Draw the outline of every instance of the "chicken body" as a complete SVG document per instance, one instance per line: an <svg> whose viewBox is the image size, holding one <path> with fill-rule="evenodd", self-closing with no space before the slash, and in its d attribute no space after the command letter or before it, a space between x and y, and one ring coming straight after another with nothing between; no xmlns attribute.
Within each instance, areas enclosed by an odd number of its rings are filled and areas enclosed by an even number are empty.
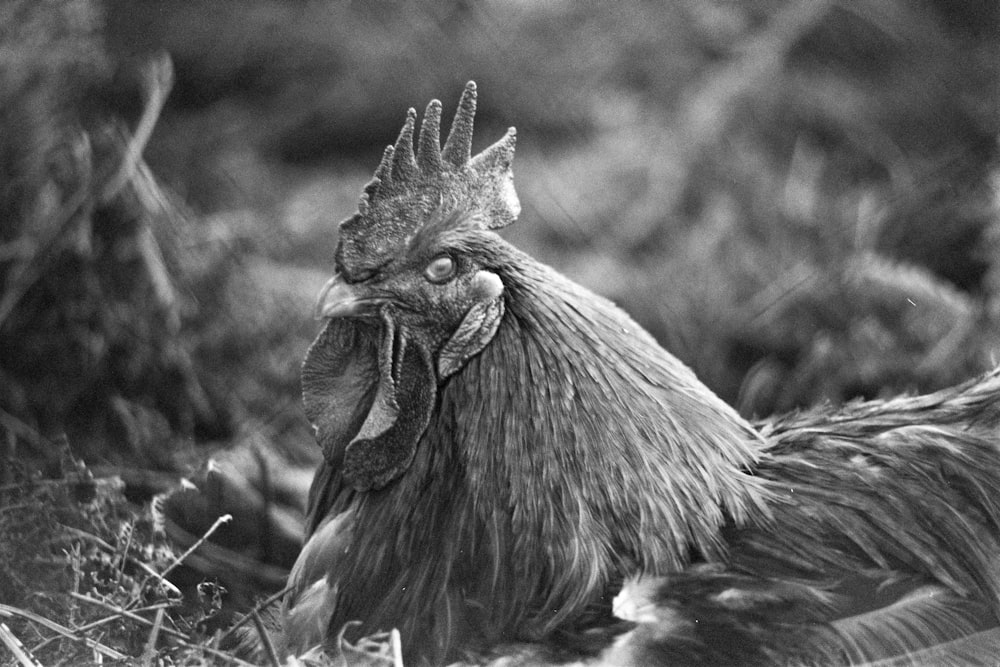
<svg viewBox="0 0 1000 667"><path fill-rule="evenodd" d="M308 354L303 371L304 402L326 456L310 491L309 537L292 573L284 614L286 651L296 653L336 640L345 624L359 620L358 635L399 628L409 665L506 655L527 664L581 660L607 664L841 664L954 649L955 661L1000 649L995 627L1000 601L1000 458L1000 375L932 396L818 411L754 428L712 393L622 311L512 247L490 230L513 220L518 209L508 175L514 134L469 161L475 89L468 86L448 142L439 150L436 136L440 105L428 107L416 159L412 153L413 116L386 157L356 216L343 225L336 275L321 297L320 312L330 320Z"/></svg>
<svg viewBox="0 0 1000 667"><path fill-rule="evenodd" d="M335 556L309 557L310 549L326 548L324 537L311 539L300 562L314 559L318 570L292 572L305 583L334 572L339 585L331 625L364 618L362 633L399 626L405 636L435 643L435 657L477 636L483 648L504 641L543 638L554 632L578 632L610 622L611 601L624 576L636 572L665 573L685 566L693 551L717 561L725 551L720 529L735 516L740 523L765 511L763 485L747 473L761 444L755 432L622 312L506 245L495 235L483 234L481 262L502 277L508 299L505 315L492 342L441 388L438 403L406 474L382 490L357 493L329 462L319 472L313 489L311 525L317 536L338 526L329 538L345 549ZM329 326L338 330L360 326L335 319Z"/></svg>

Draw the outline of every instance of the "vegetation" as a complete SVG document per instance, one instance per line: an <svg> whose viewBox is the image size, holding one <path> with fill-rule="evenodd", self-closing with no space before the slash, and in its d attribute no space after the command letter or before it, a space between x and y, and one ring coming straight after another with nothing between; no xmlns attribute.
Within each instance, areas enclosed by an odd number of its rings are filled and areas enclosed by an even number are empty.
<svg viewBox="0 0 1000 667"><path fill-rule="evenodd" d="M524 207L521 222L503 233L518 245L626 308L723 397L749 416L763 417L810 404L940 388L993 366L1000 352L996 140L1000 124L1000 10L993 2L768 0L745 2L388 2L13 0L0 5L0 424L0 640L18 637L31 657L47 665L122 660L154 665L222 661L212 650L217 631L276 589L295 552L304 490L317 455L298 403L298 365L317 327L310 317L312 299L330 273L338 220L349 215L385 144L393 140L409 108L440 96L449 114L466 79L476 79L480 91L479 142L498 138L507 125L518 126L517 185ZM152 498L173 488L181 475L191 476L219 502L181 519L156 514ZM214 528L211 544L177 560L227 510L235 520Z"/></svg>

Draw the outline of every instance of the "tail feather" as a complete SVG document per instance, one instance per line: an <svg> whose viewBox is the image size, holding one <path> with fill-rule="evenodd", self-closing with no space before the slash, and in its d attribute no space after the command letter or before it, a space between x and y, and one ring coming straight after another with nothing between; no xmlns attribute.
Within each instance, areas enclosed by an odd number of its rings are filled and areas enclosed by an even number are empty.
<svg viewBox="0 0 1000 667"><path fill-rule="evenodd" d="M995 612L1000 610L1000 372L961 387L920 397L851 405L832 415L807 414L785 420L766 429L769 440L756 473L770 483L775 496L772 522L733 533L731 543L736 563L762 575L788 575L791 571L810 579L822 573L836 577L859 571L903 572L934 579L962 596L984 596Z"/></svg>
<svg viewBox="0 0 1000 667"><path fill-rule="evenodd" d="M961 653L961 647L969 637L989 638L989 631L1000 631L986 604L958 596L941 586L925 585L913 590L886 606L835 620L831 624L836 633L837 641L841 642L852 664L911 664L905 660L921 655L937 655L940 661L952 657L952 650ZM967 646L971 649L977 645L978 639Z"/></svg>
<svg viewBox="0 0 1000 667"><path fill-rule="evenodd" d="M963 598L938 585L919 585L881 607L838 618L841 603L852 604L810 585L742 574L716 566L698 565L667 577L647 578L627 582L615 602L616 615L637 624L635 629L619 638L594 665L804 665L844 665L899 666L993 664L999 654L1000 629L986 604Z"/></svg>
<svg viewBox="0 0 1000 667"><path fill-rule="evenodd" d="M982 378L948 390L924 396L854 404L832 413L829 409L788 417L761 429L769 440L755 473L769 482L774 493L773 514L766 524L734 530L729 536L732 567L755 576L799 581L832 594L840 601L824 620L835 634L815 636L827 651L839 645L850 664L896 665L965 664L980 655L996 661L1000 604L1000 369Z"/></svg>
<svg viewBox="0 0 1000 667"><path fill-rule="evenodd" d="M971 665L996 665L1000 659L1000 628L993 628L930 647L901 656L858 664L858 667L967 667Z"/></svg>

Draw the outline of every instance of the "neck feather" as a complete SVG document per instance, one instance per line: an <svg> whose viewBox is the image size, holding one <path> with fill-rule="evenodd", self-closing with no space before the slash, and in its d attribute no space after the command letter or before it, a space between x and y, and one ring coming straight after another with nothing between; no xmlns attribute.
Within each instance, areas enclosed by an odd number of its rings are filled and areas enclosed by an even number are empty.
<svg viewBox="0 0 1000 667"><path fill-rule="evenodd" d="M514 256L504 275L508 295L505 319L492 343L468 366L462 378L444 389L441 410L476 494L478 509L484 515L499 503L508 505L515 534L529 535L551 552L556 573L576 563L581 540L586 540L594 558L622 562L649 572L672 570L686 563L692 549L709 558L722 554L717 531L729 518L740 524L763 511L763 487L746 472L753 466L761 440L756 431L619 308L526 256Z"/></svg>
<svg viewBox="0 0 1000 667"><path fill-rule="evenodd" d="M357 516L353 563L340 579L343 619L379 617L378 626L396 626L431 643L439 656L457 636L480 635L486 641L539 637L597 615L607 618L615 586L625 577L639 572L662 573L681 567L693 557L715 560L725 556L719 530L728 521L743 524L766 514L763 486L750 474L760 442L758 434L620 309L506 245L495 267L506 285L506 313L493 342L441 387L438 406L410 469L398 482L379 492L344 497ZM383 571L372 582L372 562Z"/></svg>

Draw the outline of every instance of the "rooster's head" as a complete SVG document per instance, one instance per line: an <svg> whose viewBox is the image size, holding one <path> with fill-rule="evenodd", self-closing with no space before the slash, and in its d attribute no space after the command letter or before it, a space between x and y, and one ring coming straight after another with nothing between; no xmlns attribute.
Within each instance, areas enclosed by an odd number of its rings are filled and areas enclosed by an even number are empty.
<svg viewBox="0 0 1000 667"><path fill-rule="evenodd" d="M441 102L434 100L428 105L414 150L415 110L411 108L395 145L388 146L372 181L365 187L357 213L341 224L334 277L323 288L316 307L317 316L333 320L306 360L303 378L307 410L329 461L343 463L346 480L358 490L381 488L404 471L427 422L438 383L445 381L491 341L504 314L503 281L489 266L490 247L496 236L488 231L514 222L520 210L511 170L515 144L515 129L480 154L470 157L477 88L472 81L466 86L444 147L440 143ZM332 394L342 409L329 409Z"/></svg>

